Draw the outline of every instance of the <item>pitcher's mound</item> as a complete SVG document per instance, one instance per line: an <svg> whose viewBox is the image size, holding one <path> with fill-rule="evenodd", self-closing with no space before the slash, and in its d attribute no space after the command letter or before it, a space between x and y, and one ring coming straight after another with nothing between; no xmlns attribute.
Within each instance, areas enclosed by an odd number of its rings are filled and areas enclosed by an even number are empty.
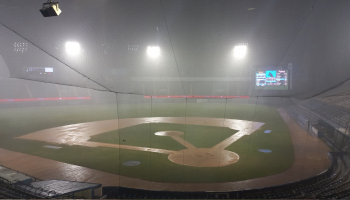
<svg viewBox="0 0 350 200"><path fill-rule="evenodd" d="M217 167L226 166L234 163L238 161L239 159L239 155L235 153L230 151L224 150L215 149L215 150L208 148L199 148L195 149L187 149L175 152L169 155L168 159L173 162L177 164L198 167Z"/></svg>

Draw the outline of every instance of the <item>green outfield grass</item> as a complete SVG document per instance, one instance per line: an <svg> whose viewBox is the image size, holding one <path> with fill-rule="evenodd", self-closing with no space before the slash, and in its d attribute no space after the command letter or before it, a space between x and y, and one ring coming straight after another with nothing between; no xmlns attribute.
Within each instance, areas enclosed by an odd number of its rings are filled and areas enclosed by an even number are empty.
<svg viewBox="0 0 350 200"><path fill-rule="evenodd" d="M287 170L294 163L294 153L288 129L275 107L256 105L228 103L190 103L186 104L176 103L159 103L154 105L144 104L125 104L102 106L71 106L10 109L2 109L0 113L0 148L29 154L117 174L148 180L163 182L223 182L243 180L276 174ZM169 161L166 154L162 154L130 150L100 147L93 148L91 147L58 145L64 148L57 150L42 147L50 143L13 138L39 130L71 124L120 118L145 117L160 117L209 117L238 119L256 121L265 123L261 128L249 136L244 136L225 149L238 153L241 159L236 163L228 166L215 168L201 168L178 165ZM237 132L228 128L204 126L160 123L142 124L94 136L89 140L91 141L176 150L186 149L187 148L169 137L161 137L153 134L158 131L173 130L186 132L182 137L188 142L197 147L211 147ZM121 165L127 161L140 161L141 165L130 167ZM262 153L257 149L270 149L273 153ZM270 134L262 133L266 130L273 130Z"/></svg>

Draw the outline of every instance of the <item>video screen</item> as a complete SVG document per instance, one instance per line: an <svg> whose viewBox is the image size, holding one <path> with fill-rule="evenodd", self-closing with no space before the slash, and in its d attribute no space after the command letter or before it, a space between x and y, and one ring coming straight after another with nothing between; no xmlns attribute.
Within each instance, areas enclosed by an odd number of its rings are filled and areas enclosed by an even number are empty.
<svg viewBox="0 0 350 200"><path fill-rule="evenodd" d="M288 71L286 70L267 70L265 71L257 71L256 74L256 80L255 89L262 90L262 89L267 90L288 90Z"/></svg>

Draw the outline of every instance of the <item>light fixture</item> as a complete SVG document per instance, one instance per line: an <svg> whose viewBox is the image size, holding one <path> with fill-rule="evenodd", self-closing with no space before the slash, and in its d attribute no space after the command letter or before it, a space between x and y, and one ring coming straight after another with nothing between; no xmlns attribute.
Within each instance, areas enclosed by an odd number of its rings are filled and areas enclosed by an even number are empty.
<svg viewBox="0 0 350 200"><path fill-rule="evenodd" d="M78 42L66 42L65 46L66 50L66 52L70 55L74 55L72 56L79 54L81 50L80 45Z"/></svg>
<svg viewBox="0 0 350 200"><path fill-rule="evenodd" d="M43 3L43 7L40 10L40 11L44 17L58 16L62 12L59 7L59 3L58 2L54 2L51 0L49 0L45 3Z"/></svg>
<svg viewBox="0 0 350 200"><path fill-rule="evenodd" d="M22 53L26 51L27 51L28 47L28 44L25 42L21 43L23 42L15 42L14 45L14 51L17 52L22 52Z"/></svg>
<svg viewBox="0 0 350 200"><path fill-rule="evenodd" d="M148 56L152 58L155 58L160 56L160 47L156 46L148 46L147 51Z"/></svg>
<svg viewBox="0 0 350 200"><path fill-rule="evenodd" d="M237 59L242 59L246 56L247 50L247 45L243 44L242 45L238 45L234 47L233 54L234 52L234 57Z"/></svg>

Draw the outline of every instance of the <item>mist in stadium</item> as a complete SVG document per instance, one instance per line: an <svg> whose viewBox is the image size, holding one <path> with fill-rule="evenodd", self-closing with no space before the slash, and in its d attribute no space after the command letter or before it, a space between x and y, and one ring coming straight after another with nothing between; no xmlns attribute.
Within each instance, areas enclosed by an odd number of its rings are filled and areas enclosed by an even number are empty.
<svg viewBox="0 0 350 200"><path fill-rule="evenodd" d="M0 198L5 199L276 199L350 199L350 80L350 1L342 0L89 0L0 0Z"/></svg>

